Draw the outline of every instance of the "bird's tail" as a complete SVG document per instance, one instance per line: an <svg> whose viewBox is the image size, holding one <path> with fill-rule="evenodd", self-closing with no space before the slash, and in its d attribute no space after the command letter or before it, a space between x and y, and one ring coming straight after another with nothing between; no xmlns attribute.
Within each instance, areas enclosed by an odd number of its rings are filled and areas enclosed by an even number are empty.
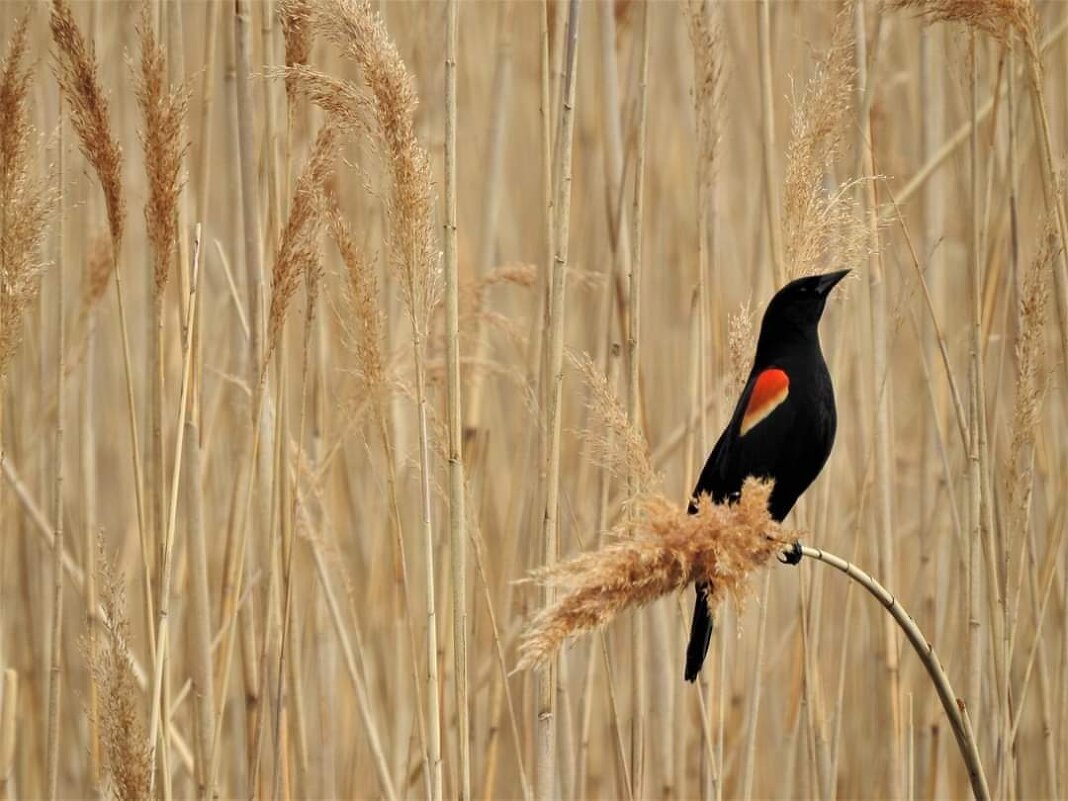
<svg viewBox="0 0 1068 801"><path fill-rule="evenodd" d="M707 601L708 584L697 584L696 589L696 597L689 643L687 648L685 672L685 680L691 682L695 681L704 661L708 649L713 628L713 620L710 613Z"/></svg>

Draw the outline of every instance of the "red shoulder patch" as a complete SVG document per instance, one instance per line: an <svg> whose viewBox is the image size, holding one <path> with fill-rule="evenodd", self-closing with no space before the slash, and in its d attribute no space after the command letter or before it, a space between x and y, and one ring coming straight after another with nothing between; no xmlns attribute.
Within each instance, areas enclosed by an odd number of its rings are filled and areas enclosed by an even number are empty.
<svg viewBox="0 0 1068 801"><path fill-rule="evenodd" d="M783 370L776 368L770 368L761 372L757 377L742 419L740 429L740 435L744 435L751 429L763 420L787 398L789 390L789 378Z"/></svg>

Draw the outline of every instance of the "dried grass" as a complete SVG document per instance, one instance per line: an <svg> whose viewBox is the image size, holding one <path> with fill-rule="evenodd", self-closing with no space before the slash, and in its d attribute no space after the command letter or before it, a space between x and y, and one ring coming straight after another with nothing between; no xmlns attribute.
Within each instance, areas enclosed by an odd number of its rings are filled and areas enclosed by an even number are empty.
<svg viewBox="0 0 1068 801"><path fill-rule="evenodd" d="M109 236L105 233L99 232L90 238L85 263L85 278L83 296L83 306L90 309L103 295L106 290L114 257Z"/></svg>
<svg viewBox="0 0 1068 801"><path fill-rule="evenodd" d="M365 393L377 403L387 387L387 372L384 350L385 319L379 301L379 289L373 265L365 256L357 244L351 228L339 210L335 208L327 216L329 229L341 256L346 272L343 297L344 313L342 320L348 342L353 355L357 373L362 380Z"/></svg>
<svg viewBox="0 0 1068 801"><path fill-rule="evenodd" d="M939 22L958 23L993 37L1003 44L1007 44L1015 32L1027 37L1027 32L1035 26L1035 10L1031 0L888 0L888 7L892 9L914 11L928 24Z"/></svg>
<svg viewBox="0 0 1068 801"><path fill-rule="evenodd" d="M36 297L39 289L39 275L46 263L40 253L40 247L47 228L46 221L54 207L55 192L32 172L31 143L33 129L29 121L28 96L33 75L31 68L23 63L27 47L28 15L22 17L11 36L0 72L0 171L0 380L4 376L7 367L20 342L23 314Z"/></svg>
<svg viewBox="0 0 1068 801"><path fill-rule="evenodd" d="M1019 301L1018 317L1020 324L1016 345L1016 395L1013 409L1010 459L1008 468L1010 527L1023 537L1030 505L1033 469L1032 458L1040 416L1042 399L1048 386L1049 376L1045 360L1045 327L1050 291L1049 280L1060 245L1054 228L1048 225L1040 248L1026 271Z"/></svg>
<svg viewBox="0 0 1068 801"><path fill-rule="evenodd" d="M784 181L782 221L786 271L789 280L827 271L833 265L852 264L863 252L868 236L852 192L853 184L848 182L834 189L827 187L826 177L834 162L842 153L847 134L851 127L855 72L853 61L852 2L844 2L837 13L830 47L817 64L800 100L794 107L791 140L786 151L786 172Z"/></svg>
<svg viewBox="0 0 1068 801"><path fill-rule="evenodd" d="M389 258L418 337L425 338L431 313L442 291L442 273L434 232L433 215L434 193L429 157L415 136L414 117L418 102L413 77L402 59L381 18L365 0L325 0L316 7L312 20L313 30L336 45L360 70L367 94L351 86L346 91L336 91L330 102L334 112L353 125L373 123L374 137L390 179L390 192L387 203ZM322 78L304 69L305 80L321 86Z"/></svg>
<svg viewBox="0 0 1068 801"><path fill-rule="evenodd" d="M729 371L725 395L731 401L740 395L745 385L756 348L756 342L753 311L748 301L739 306L736 312L728 315L728 339Z"/></svg>
<svg viewBox="0 0 1068 801"><path fill-rule="evenodd" d="M84 648L94 680L99 688L98 725L102 743L102 770L110 782L115 796L123 801L150 798L151 772L147 734L139 712L140 698L129 646L130 639L129 624L126 614L126 596L123 578L112 567L102 540L98 539L97 561L101 604L104 614L100 622L107 636L98 640L96 648Z"/></svg>
<svg viewBox="0 0 1068 801"><path fill-rule="evenodd" d="M82 153L97 174L104 196L114 255L118 257L123 239L126 213L126 208L122 184L122 150L111 130L108 99L99 83L97 65L93 51L76 24L67 0L54 0L50 20L52 36L55 44L54 67L57 81L70 107L71 121L78 137Z"/></svg>
<svg viewBox="0 0 1068 801"><path fill-rule="evenodd" d="M310 57L312 42L310 27L312 14L312 5L310 0L281 0L278 6L278 14L283 34L285 63L287 68L306 65ZM285 79L287 100L292 114L298 92L295 78L287 74Z"/></svg>
<svg viewBox="0 0 1068 801"><path fill-rule="evenodd" d="M568 353L569 359L580 374L587 389L586 405L591 413L591 425L582 433L591 458L618 478L626 479L633 474L636 481L635 498L659 486L659 479L653 466L645 436L633 424L623 404L613 391L605 374L587 354Z"/></svg>
<svg viewBox="0 0 1068 801"><path fill-rule="evenodd" d="M300 278L304 277L313 292L316 286L321 265L320 237L325 223L325 190L339 146L339 139L337 127L327 122L320 130L310 155L296 183L288 219L280 241L273 271L267 342L262 369L265 369L280 338L289 304L299 285Z"/></svg>
<svg viewBox="0 0 1068 801"><path fill-rule="evenodd" d="M373 125L374 111L371 99L362 88L346 80L329 75L315 68L304 65L294 65L281 69L267 69L266 76L274 78L282 77L295 94L302 95L325 111L332 121L346 129L350 133L372 138L374 129Z"/></svg>
<svg viewBox="0 0 1068 801"><path fill-rule="evenodd" d="M638 502L632 535L623 537L630 524L621 524L605 547L534 572L535 580L565 591L560 598L535 616L520 641L517 670L541 666L570 638L611 621L627 608L641 607L669 593L683 591L696 582L710 585L709 604L713 609L728 596L741 603L749 593L749 579L755 571L767 565L792 537L770 517L766 506L773 484L751 478L746 481L737 504L713 504L707 495L699 497L694 515L662 495L645 496Z"/></svg>
<svg viewBox="0 0 1068 801"><path fill-rule="evenodd" d="M718 6L710 8L700 0L689 0L687 11L688 30L694 54L694 82L695 102L698 118L697 123L698 186L711 187L715 181L722 125L723 96L725 85L724 52L721 18Z"/></svg>
<svg viewBox="0 0 1068 801"><path fill-rule="evenodd" d="M177 242L178 202L184 181L183 163L188 147L185 137L185 118L191 94L190 87L185 82L172 90L168 84L166 54L154 35L149 2L143 0L137 27L140 45L140 60L135 76L135 94L142 113L144 128L140 131L148 180L148 198L145 209L148 238L153 250L153 291L158 303L165 289L173 253Z"/></svg>

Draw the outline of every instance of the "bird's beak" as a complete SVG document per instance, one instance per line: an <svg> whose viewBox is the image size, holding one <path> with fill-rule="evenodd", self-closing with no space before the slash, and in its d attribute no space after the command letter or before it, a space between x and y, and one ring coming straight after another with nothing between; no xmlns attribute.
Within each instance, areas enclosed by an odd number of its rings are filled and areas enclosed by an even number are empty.
<svg viewBox="0 0 1068 801"><path fill-rule="evenodd" d="M831 291L845 276L851 272L850 268L826 274L820 276L817 286L817 293L823 296L827 296Z"/></svg>

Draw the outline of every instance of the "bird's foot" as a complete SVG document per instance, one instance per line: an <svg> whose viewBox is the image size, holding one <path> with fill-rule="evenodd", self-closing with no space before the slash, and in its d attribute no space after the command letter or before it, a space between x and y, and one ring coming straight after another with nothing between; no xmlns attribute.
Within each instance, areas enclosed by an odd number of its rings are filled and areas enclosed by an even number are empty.
<svg viewBox="0 0 1068 801"><path fill-rule="evenodd" d="M783 564L796 565L801 561L803 555L801 545L799 540L795 540L789 548L789 549L779 554L779 559Z"/></svg>

